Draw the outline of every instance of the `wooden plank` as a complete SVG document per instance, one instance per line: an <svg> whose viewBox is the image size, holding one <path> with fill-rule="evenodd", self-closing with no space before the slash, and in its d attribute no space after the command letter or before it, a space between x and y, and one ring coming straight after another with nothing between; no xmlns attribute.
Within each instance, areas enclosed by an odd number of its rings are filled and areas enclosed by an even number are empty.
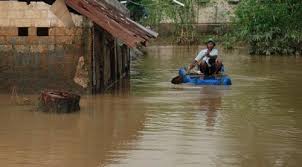
<svg viewBox="0 0 302 167"><path fill-rule="evenodd" d="M158 34L152 31L133 21L120 12L104 2L99 2L91 0L66 0L66 4L83 15L87 17L97 24L103 28L113 36L119 39L123 42L130 47L134 47L139 43L143 44L151 38L155 38Z"/></svg>
<svg viewBox="0 0 302 167"><path fill-rule="evenodd" d="M120 39L124 42L130 47L135 47L137 43L143 41L142 39L138 37L134 37L129 31L127 31L111 19L110 19L102 13L97 11L94 7L90 5L79 0L67 0L66 3L75 10L82 14L86 16L97 24L103 28L113 36Z"/></svg>
<svg viewBox="0 0 302 167"><path fill-rule="evenodd" d="M91 5L95 7L95 9L104 14L113 20L114 20L118 23L124 28L125 28L135 34L134 35L142 37L145 40L149 40L151 36L152 37L157 37L152 35L157 33L153 32L153 34L148 33L152 30L148 31L144 31L146 30L146 28L144 29L142 28L143 26L133 21L129 18L125 16L125 15L118 12L112 7L108 4L104 7L99 5L96 1L93 1L87 0ZM103 5L105 5L104 3ZM138 26L139 25L141 26Z"/></svg>

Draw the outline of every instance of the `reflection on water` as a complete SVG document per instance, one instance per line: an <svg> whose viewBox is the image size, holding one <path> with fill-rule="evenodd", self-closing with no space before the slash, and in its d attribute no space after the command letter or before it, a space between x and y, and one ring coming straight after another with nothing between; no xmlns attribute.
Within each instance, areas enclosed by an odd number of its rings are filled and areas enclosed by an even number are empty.
<svg viewBox="0 0 302 167"><path fill-rule="evenodd" d="M215 86L170 85L170 81L177 73L178 68L189 63L200 48L194 47L152 47L147 50L149 54L133 62L131 80L125 80L117 86L126 89L110 91L107 95L83 97L81 103L81 112L70 114L50 114L33 112L34 105L16 106L11 103L9 99L10 95L0 95L0 166L18 167L22 166L89 167L107 166L112 167L120 166L133 167L149 166L180 167L244 166L249 167L296 167L301 166L302 148L302 95L302 91L299 87L302 82L302 59L298 57L254 57L246 55L245 51L238 50L231 52L221 51L226 69L233 81L233 85L229 87ZM30 99L35 99L37 95L33 95Z"/></svg>
<svg viewBox="0 0 302 167"><path fill-rule="evenodd" d="M117 162L121 158L127 155L122 151L136 148L134 142L139 139L139 131L143 129L145 120L145 113L142 105L134 98L127 96L109 96L83 97L81 104L81 112L70 114L49 114L37 112L33 112L31 106L12 106L7 100L7 95L0 96L2 109L0 120L1 124L0 131L0 166L22 166L34 167L47 166L62 167L71 166L75 167L92 166L104 166L104 165ZM36 98L34 95L30 98Z"/></svg>
<svg viewBox="0 0 302 167"><path fill-rule="evenodd" d="M212 86L209 86L201 88L200 95L201 93L200 102L200 106L201 112L205 112L207 125L209 127L213 127L215 124L218 112L221 107L222 99L222 94L218 89L217 91L217 87Z"/></svg>

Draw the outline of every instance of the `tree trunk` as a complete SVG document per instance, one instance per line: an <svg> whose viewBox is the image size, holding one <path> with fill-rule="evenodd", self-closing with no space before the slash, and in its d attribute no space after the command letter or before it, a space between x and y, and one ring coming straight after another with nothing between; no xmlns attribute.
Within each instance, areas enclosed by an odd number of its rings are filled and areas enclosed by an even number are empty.
<svg viewBox="0 0 302 167"><path fill-rule="evenodd" d="M75 112L80 110L79 101L80 103L80 96L78 95L67 92L61 91L57 91L51 90L53 91L46 90L48 91L42 91L39 98L39 102L38 109L39 111L48 112L64 113L68 113Z"/></svg>

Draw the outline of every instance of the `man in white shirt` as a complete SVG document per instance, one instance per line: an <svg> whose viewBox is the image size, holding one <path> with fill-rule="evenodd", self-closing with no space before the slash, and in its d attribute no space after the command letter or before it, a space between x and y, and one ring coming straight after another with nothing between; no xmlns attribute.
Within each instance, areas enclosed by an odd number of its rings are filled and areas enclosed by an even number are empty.
<svg viewBox="0 0 302 167"><path fill-rule="evenodd" d="M196 58L194 60L189 66L187 71L189 74L191 70L198 64L200 68L200 70L203 74L208 75L218 74L221 70L222 66L222 62L218 56L218 50L215 48L214 48L216 44L215 43L212 39L209 39L207 43L207 48L200 51Z"/></svg>

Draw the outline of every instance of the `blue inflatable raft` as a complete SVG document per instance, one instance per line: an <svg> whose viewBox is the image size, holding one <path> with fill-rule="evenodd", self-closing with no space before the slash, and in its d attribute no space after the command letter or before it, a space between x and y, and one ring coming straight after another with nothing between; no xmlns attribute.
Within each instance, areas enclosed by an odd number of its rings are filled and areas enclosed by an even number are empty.
<svg viewBox="0 0 302 167"><path fill-rule="evenodd" d="M197 85L232 85L231 79L227 75L215 76L204 76L202 77L198 75L188 75L187 76L186 71L184 68L180 68L182 69L179 69L179 77L180 75L183 79L183 83L185 83Z"/></svg>

